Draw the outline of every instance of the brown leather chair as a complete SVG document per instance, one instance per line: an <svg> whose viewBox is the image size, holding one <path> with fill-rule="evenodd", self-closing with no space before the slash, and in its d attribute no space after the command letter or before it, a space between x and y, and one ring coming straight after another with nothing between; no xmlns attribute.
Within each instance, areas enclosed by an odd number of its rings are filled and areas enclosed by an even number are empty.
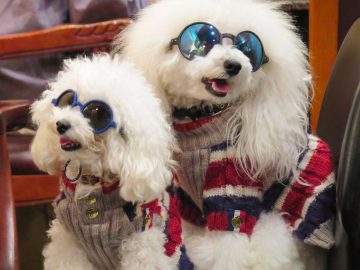
<svg viewBox="0 0 360 270"><path fill-rule="evenodd" d="M337 168L337 204L338 218L336 230L336 245L329 255L329 269L336 270L360 269L360 176L360 120L359 116L360 108L360 17L352 26L344 40L338 53L336 60L325 94L325 97L321 109L317 131L318 135L324 139L329 145L332 151L335 164Z"/></svg>
<svg viewBox="0 0 360 270"><path fill-rule="evenodd" d="M29 106L32 101L22 100L0 100L0 212L2 216L0 220L0 269L18 269L18 259L14 207L40 204L52 201L59 191L58 180L54 177L41 173L32 162L29 148L32 137L27 135L14 135L7 131L24 126L29 118ZM108 50L113 37L129 24L129 19L123 19L98 23L81 25L63 25L49 29L26 33L3 36L0 36L0 60L11 59L58 53L89 50L94 51Z"/></svg>
<svg viewBox="0 0 360 270"><path fill-rule="evenodd" d="M14 269L18 262L16 236L14 203L11 186L11 174L8 154L6 132L8 123L13 122L21 122L20 119L24 120L24 113L27 109L29 105L29 101L19 101L14 102L8 101L0 101L0 146L1 144L0 153L0 188L1 192L0 199L0 213L2 213L2 217L0 220L0 264L3 269Z"/></svg>

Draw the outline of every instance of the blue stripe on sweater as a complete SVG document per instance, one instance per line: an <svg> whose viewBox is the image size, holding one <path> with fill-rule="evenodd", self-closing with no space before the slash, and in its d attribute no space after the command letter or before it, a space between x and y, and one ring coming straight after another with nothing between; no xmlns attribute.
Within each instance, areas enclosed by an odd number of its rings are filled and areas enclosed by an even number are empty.
<svg viewBox="0 0 360 270"><path fill-rule="evenodd" d="M211 196L213 197L208 197L204 199L204 210L205 216L212 212L231 212L235 210L241 210L245 211L247 215L252 215L258 218L262 210L261 202L258 198L249 196L249 197L225 196Z"/></svg>
<svg viewBox="0 0 360 270"><path fill-rule="evenodd" d="M198 209L198 208L191 198L190 199L190 195L189 197L182 188L178 187L177 189L176 187L175 193L176 195L183 204L185 204L193 206L193 207Z"/></svg>
<svg viewBox="0 0 360 270"><path fill-rule="evenodd" d="M308 147L309 143L309 139L307 136L307 148L301 152L299 156L297 165L299 165L303 160L306 154L308 153L309 149Z"/></svg>
<svg viewBox="0 0 360 270"><path fill-rule="evenodd" d="M336 210L335 201L335 185L330 185L332 186L327 187L324 191L319 194L310 206L304 219L300 224L297 229L293 232L295 236L302 240L304 240L309 237L310 237L313 232L322 224L334 216Z"/></svg>
<svg viewBox="0 0 360 270"><path fill-rule="evenodd" d="M266 212L272 211L273 208L276 202L286 187L289 185L291 176L290 178L289 176L288 178L281 182L277 182L273 184L264 192L262 206L263 210Z"/></svg>
<svg viewBox="0 0 360 270"><path fill-rule="evenodd" d="M209 149L211 149L211 152L218 151L223 151L227 149L231 144L230 145L230 141L224 141L224 142L213 146Z"/></svg>
<svg viewBox="0 0 360 270"><path fill-rule="evenodd" d="M194 269L194 265L193 264L190 260L186 252L186 250L185 246L181 246L180 250L181 252L181 253L178 265L179 266L179 270L192 270Z"/></svg>
<svg viewBox="0 0 360 270"><path fill-rule="evenodd" d="M126 204L123 207L123 209L125 212L130 221L132 222L136 216L136 204L134 204L130 202Z"/></svg>

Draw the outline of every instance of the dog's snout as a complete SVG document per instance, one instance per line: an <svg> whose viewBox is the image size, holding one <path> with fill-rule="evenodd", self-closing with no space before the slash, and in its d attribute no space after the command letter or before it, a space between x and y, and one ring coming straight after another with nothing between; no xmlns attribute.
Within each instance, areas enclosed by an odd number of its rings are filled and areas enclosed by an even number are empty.
<svg viewBox="0 0 360 270"><path fill-rule="evenodd" d="M241 64L239 62L230 60L226 60L224 63L224 67L226 72L229 76L234 76L238 74L241 69Z"/></svg>
<svg viewBox="0 0 360 270"><path fill-rule="evenodd" d="M56 127L59 134L63 134L68 130L72 127L71 126L68 122L64 121L57 121L56 123Z"/></svg>

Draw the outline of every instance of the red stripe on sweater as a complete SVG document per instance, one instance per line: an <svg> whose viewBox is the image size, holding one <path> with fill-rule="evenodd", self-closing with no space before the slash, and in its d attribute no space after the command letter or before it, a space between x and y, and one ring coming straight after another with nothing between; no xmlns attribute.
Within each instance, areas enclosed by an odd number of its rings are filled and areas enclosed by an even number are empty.
<svg viewBox="0 0 360 270"><path fill-rule="evenodd" d="M185 203L178 199L177 200L177 207L180 213L180 215L185 221L189 222L198 226L204 227L206 224L206 222L201 211L197 206L193 204L189 204Z"/></svg>
<svg viewBox="0 0 360 270"><path fill-rule="evenodd" d="M175 253L177 248L182 244L182 234L181 219L177 208L178 202L178 200L174 195L170 200L168 215L167 231L168 235L167 242L165 242L164 247L166 251L166 256L171 256Z"/></svg>
<svg viewBox="0 0 360 270"><path fill-rule="evenodd" d="M300 174L300 181L293 180L290 189L287 194L282 207L281 210L286 212L290 214L285 216L292 227L298 219L302 217L302 213L306 200L313 195L314 189L318 186L325 182L328 176L332 173L333 169L333 165L331 156L330 151L328 147L323 141L319 140L316 148L313 153L308 165Z"/></svg>
<svg viewBox="0 0 360 270"><path fill-rule="evenodd" d="M302 217L301 216L301 215L304 205L305 202L308 197L304 194L296 192L290 190L288 193L284 202L282 210L288 213L290 213L290 215L285 215L284 218L289 222L292 227L297 220Z"/></svg>
<svg viewBox="0 0 360 270"><path fill-rule="evenodd" d="M240 232L246 232L247 234L247 230L246 230L248 226L246 226L247 217L248 217L245 211L241 211L240 214L241 219L244 221L246 221L242 223L240 227ZM255 222L256 224L256 219Z"/></svg>
<svg viewBox="0 0 360 270"><path fill-rule="evenodd" d="M257 222L257 221L256 217L252 216L248 216L246 222L245 227L246 225L245 229L245 233L249 235L249 237L252 233Z"/></svg>
<svg viewBox="0 0 360 270"><path fill-rule="evenodd" d="M317 149L315 150L313 155L309 163L305 169L301 172L300 177L305 183L309 183L313 187L322 184L326 180L330 173L334 170L333 165L332 159L329 148L323 141L319 140ZM295 183L294 188L302 188L302 183Z"/></svg>
<svg viewBox="0 0 360 270"><path fill-rule="evenodd" d="M227 212L212 212L207 216L208 228L211 231L233 231L234 229L233 224L231 224L231 221L232 217L231 215L229 220L229 213ZM247 215L245 211L241 211L240 215L242 220L242 222L239 229L239 232L244 233L245 233L250 236L252 233L257 221L257 218L253 216Z"/></svg>
<svg viewBox="0 0 360 270"><path fill-rule="evenodd" d="M228 229L228 213L226 212L211 212L207 217L208 225L208 229L211 231L227 231Z"/></svg>
<svg viewBox="0 0 360 270"><path fill-rule="evenodd" d="M226 158L220 161L211 162L208 167L205 178L206 180L204 188L205 190L209 190L215 188L219 188L228 185L236 186L240 185L246 187L251 187L262 188L262 181L255 181L251 179L248 175L239 168L236 167L233 160Z"/></svg>
<svg viewBox="0 0 360 270"><path fill-rule="evenodd" d="M156 199L148 203L146 203L141 205L142 210L143 210L149 209L149 213L152 217L154 213L155 214L161 216L161 206L159 205L159 201L160 200Z"/></svg>

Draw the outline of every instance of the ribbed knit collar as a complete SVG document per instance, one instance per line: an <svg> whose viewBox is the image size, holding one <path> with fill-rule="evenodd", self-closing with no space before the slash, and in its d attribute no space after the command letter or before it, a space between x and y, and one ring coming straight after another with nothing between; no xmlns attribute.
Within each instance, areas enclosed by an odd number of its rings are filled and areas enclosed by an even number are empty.
<svg viewBox="0 0 360 270"><path fill-rule="evenodd" d="M199 149L209 148L213 146L221 143L227 140L227 126L229 119L232 115L234 113L234 109L231 107L215 115L207 117L204 117L194 121L186 121L188 122L174 120L173 124L180 146L183 151L189 151Z"/></svg>

